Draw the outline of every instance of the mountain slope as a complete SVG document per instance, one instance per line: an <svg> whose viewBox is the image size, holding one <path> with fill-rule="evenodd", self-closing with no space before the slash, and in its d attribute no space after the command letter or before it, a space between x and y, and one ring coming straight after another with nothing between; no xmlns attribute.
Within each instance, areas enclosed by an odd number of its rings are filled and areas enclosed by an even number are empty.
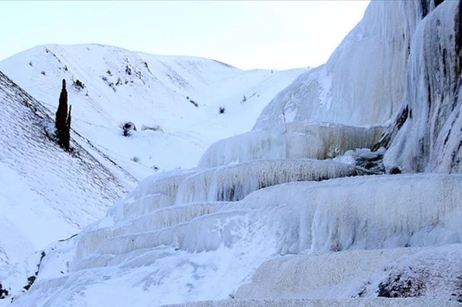
<svg viewBox="0 0 462 307"><path fill-rule="evenodd" d="M0 99L2 111L0 115L2 126L0 156L0 178L3 188L0 194L1 212L0 262L11 263L23 259L38 249L43 247L53 240L62 239L78 232L83 227L101 217L109 205L125 196L134 185L136 180L113 166L111 171L98 162L95 158L76 143L76 138L72 140L75 153L71 155L65 152L47 137L46 131L53 122L39 103L0 72Z"/></svg>
<svg viewBox="0 0 462 307"><path fill-rule="evenodd" d="M273 71L265 70L243 71L217 61L191 57L158 56L133 52L119 48L99 45L78 45L72 46L48 45L34 48L0 62L0 69L44 105L52 113L58 108L54 93L59 92L62 79L66 79L69 85L69 103L73 105L73 129L86 137L99 149L140 179L153 173L153 169L162 170L194 167L203 151L212 143L219 139L250 130L263 107L283 88L307 68L288 71ZM120 126L127 122L133 122L138 129L130 138L123 138ZM143 126L161 130L142 130ZM225 109L224 114L219 114L219 106Z"/></svg>

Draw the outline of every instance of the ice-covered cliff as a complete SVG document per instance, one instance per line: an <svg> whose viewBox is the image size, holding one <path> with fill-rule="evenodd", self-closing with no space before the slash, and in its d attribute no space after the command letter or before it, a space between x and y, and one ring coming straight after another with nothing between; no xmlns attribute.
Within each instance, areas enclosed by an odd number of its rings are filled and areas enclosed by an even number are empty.
<svg viewBox="0 0 462 307"><path fill-rule="evenodd" d="M363 19L338 48L326 64L301 76L272 100L249 133L220 141L207 150L196 169L175 171L146 178L130 196L114 205L104 218L68 241L56 243L44 251L47 256L31 258L28 266L0 270L0 280L14 298L13 305L70 306L190 304L194 306L297 305L333 306L338 305L390 306L453 305L462 301L461 281L462 273L462 178L459 172L458 151L452 152L460 143L459 111L461 5L459 1L372 1ZM381 157L359 147L373 148L381 147L387 169L396 168L409 174L368 176L369 172L350 159L356 153L372 161ZM33 285L26 294L19 293L31 274L35 274ZM382 127L385 131L379 142Z"/></svg>
<svg viewBox="0 0 462 307"><path fill-rule="evenodd" d="M410 52L411 54L406 74L406 89L402 100L403 108L408 108L408 115L400 130L396 134L385 157L386 167L398 167L407 172L423 172L462 173L462 167L461 161L462 155L462 120L461 116L462 99L460 95L462 76L462 19L461 2L455 1L445 1L432 11L429 16L420 23L414 34Z"/></svg>

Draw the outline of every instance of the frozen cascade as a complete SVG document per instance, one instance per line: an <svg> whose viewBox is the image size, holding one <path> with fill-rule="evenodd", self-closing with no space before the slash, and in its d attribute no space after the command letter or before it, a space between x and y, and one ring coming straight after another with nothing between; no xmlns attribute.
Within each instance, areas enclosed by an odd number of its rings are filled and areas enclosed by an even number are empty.
<svg viewBox="0 0 462 307"><path fill-rule="evenodd" d="M261 160L220 167L198 173L186 178L181 184L178 190L178 195L176 200L176 204L207 200L208 201L239 201L252 192L266 187L294 181L317 181L341 177L358 175L361 172L353 166L346 164L330 161L322 161L310 159L301 159L297 160Z"/></svg>
<svg viewBox="0 0 462 307"><path fill-rule="evenodd" d="M419 26L413 39L406 83L407 85L402 105L409 107L409 116L404 124L397 134L385 156L384 163L389 168L398 167L407 172L451 172L458 173L462 172L462 167L460 163L462 156L461 138L462 120L461 114L462 100L460 95L462 75L462 45L461 41L462 33L462 12L459 1L444 1L425 18Z"/></svg>
<svg viewBox="0 0 462 307"><path fill-rule="evenodd" d="M178 187L185 178L196 172L195 170L187 170L183 171L179 170L167 172L162 174L150 176L143 180L131 194L128 198L117 203L108 210L108 215L113 216L115 220L119 222L132 220L144 215L161 207L173 205L178 191Z"/></svg>
<svg viewBox="0 0 462 307"><path fill-rule="evenodd" d="M157 227L155 222L145 224L147 228L135 228L119 236L109 237L102 231L84 233L79 241L76 262L90 253L120 255L138 249L152 248L165 245L188 251L216 250L221 246L232 246L238 241L243 239L242 233L265 231L265 237L274 239L273 253L296 253L306 250L317 252L337 251L351 249L370 249L391 248L399 246L430 246L461 242L462 233L455 220L462 217L462 206L458 200L462 197L462 176L440 175L401 175L399 176L372 176L336 179L320 182L308 182L290 183L276 186L254 192L240 202L220 206L217 211L201 208L202 214L191 214L184 210L165 211L163 214L173 213L169 219L180 219L185 222L173 225L161 221L159 225L166 228ZM120 233L121 229L117 226L106 231ZM181 215L189 214L193 219L175 217L176 214ZM407 206L412 202L415 206Z"/></svg>
<svg viewBox="0 0 462 307"><path fill-rule="evenodd" d="M295 182L270 187L253 192L241 201L218 205L217 210L199 209L203 214L195 218L186 211L175 210L176 205L159 209L171 213L174 220L176 215L189 215L192 219L178 220L180 224L172 225L160 223L158 231L140 232L146 229L129 229L124 225L107 226L107 233L130 232L115 236L100 235L103 232L85 231L76 238L77 250L72 257L70 269L65 280L39 278L26 296L14 300L18 305L30 299L40 302L37 306L52 304L62 294L76 304L83 298L75 293L109 289L128 290L122 302L129 302L133 295L152 296L156 292L157 304L185 302L180 297L163 299L161 294L173 290L189 293L187 300L225 298L229 292L237 289L223 288L217 283L217 293L210 296L204 295L205 287L225 274L232 280L233 287L237 287L247 280L249 269L254 270L267 260L290 253L305 253L307 258L322 252L339 251L334 256L351 260L348 250L374 250L387 247L392 254L395 247L418 247L461 243L462 235L459 222L462 217L462 175L448 175L421 174L420 175L368 176L341 178L318 182ZM135 289L155 281L156 286L143 294ZM315 275L321 282L337 276ZM67 289L60 295L49 296L44 293L55 293ZM373 275L359 275L364 282ZM355 283L355 291L359 291L362 285ZM180 207L194 207L194 202ZM54 270L45 264L43 270ZM383 256L377 255L377 259L384 260ZM54 278L61 278L57 271Z"/></svg>
<svg viewBox="0 0 462 307"><path fill-rule="evenodd" d="M126 236L131 234L135 234L158 231L185 223L201 216L213 213L217 211L227 204L227 202L197 202L186 205L175 206L162 208L141 217L133 220L129 223L123 223L115 227L110 227L100 228L84 233L80 238L78 244L78 252L75 257L80 259L88 255L97 253L99 246L103 241L122 236Z"/></svg>
<svg viewBox="0 0 462 307"><path fill-rule="evenodd" d="M301 159L305 158L320 159L333 158L346 152L347 150L359 148L369 148L377 142L382 132L382 127L357 127L328 123L320 123L304 124L290 123L284 125L284 130L269 130L265 131L255 130L251 132L219 141L211 145L206 151L199 162L199 167L206 168L240 162L259 160L278 159Z"/></svg>
<svg viewBox="0 0 462 307"><path fill-rule="evenodd" d="M82 235L78 243L76 259L81 259L90 254L124 254L134 250L166 245L190 251L215 250L223 243L221 233L216 231L216 215L234 219L234 214L238 217L248 211L234 210L232 214L217 212L229 202L244 199L250 192L270 186L293 181L323 180L332 178L357 175L358 171L354 166L331 161L303 160L266 160L221 167L201 172L197 171L177 172L170 174L152 176L143 181L130 197L114 206L108 213L107 218L100 223L109 227L97 228ZM203 241L190 238L192 233L196 234L207 225L205 232L215 233L215 236L203 235ZM228 235L224 244L228 245L234 239ZM170 203L177 191L176 204ZM227 229L232 229L233 223L228 223ZM214 219L207 218L214 213Z"/></svg>
<svg viewBox="0 0 462 307"><path fill-rule="evenodd" d="M406 65L409 57L408 48L417 23L422 17L420 6L417 1L376 1L372 0L368 7L362 20L348 35L331 56L326 64L301 75L290 85L276 96L262 112L254 127L255 130L267 130L292 122L304 124L315 122L329 122L355 126L372 125L381 125L387 123L390 119L399 109L404 91Z"/></svg>

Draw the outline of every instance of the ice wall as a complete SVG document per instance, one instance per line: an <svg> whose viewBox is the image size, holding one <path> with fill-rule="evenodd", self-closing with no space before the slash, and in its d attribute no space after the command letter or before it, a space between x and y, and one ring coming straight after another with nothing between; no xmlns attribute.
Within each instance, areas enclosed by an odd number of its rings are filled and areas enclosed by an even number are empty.
<svg viewBox="0 0 462 307"><path fill-rule="evenodd" d="M326 64L302 75L274 98L271 102L263 111L256 123L254 129L270 129L277 125L293 122L301 123L322 122L338 123L355 126L386 124L399 109L404 91L406 65L408 60L410 42L418 20L422 18L421 8L417 1L376 1L372 0L367 9L364 18L348 35L335 51Z"/></svg>
<svg viewBox="0 0 462 307"><path fill-rule="evenodd" d="M385 156L385 165L389 168L398 167L407 172L462 172L462 166L460 162L462 157L461 132L462 126L460 88L462 67L462 24L460 2L456 1L444 1L421 22L413 38L411 49L411 53L406 80L406 88L403 105L409 107L409 116L397 134Z"/></svg>
<svg viewBox="0 0 462 307"><path fill-rule="evenodd" d="M318 181L341 177L351 176L355 176L359 174L359 170L352 166L346 164L329 161L321 161L312 159L282 160L280 159L276 160L260 160L242 163L210 169L193 175L185 179L181 184L178 190L178 195L176 199L176 204L182 204L197 201L236 201L241 200L252 192L267 187L284 183L298 181Z"/></svg>
<svg viewBox="0 0 462 307"><path fill-rule="evenodd" d="M290 123L275 129L265 131L255 130L248 133L221 140L211 145L202 156L198 167L211 167L248 161L268 159L301 159L305 158L320 159L333 158L344 153L348 150L359 148L368 148L378 141L382 131L382 127L357 127L328 123L318 123L306 124Z"/></svg>
<svg viewBox="0 0 462 307"><path fill-rule="evenodd" d="M180 250L195 252L216 250L222 246L232 247L246 241L249 235L263 237L271 247L268 253L285 254L305 251L318 252L340 251L352 249L378 249L411 246L435 246L462 242L462 233L457 221L462 217L462 177L447 175L402 175L398 176L371 176L335 179L319 182L308 182L290 183L256 191L241 201L233 203L201 202L163 208L130 223L117 223L112 226L82 233L78 244L74 268L83 269L81 261L94 254L119 258L134 251L163 246L170 246Z"/></svg>
<svg viewBox="0 0 462 307"><path fill-rule="evenodd" d="M200 171L177 171L161 175L151 176L143 181L130 197L109 209L107 217L81 235L79 240L76 256L76 264L89 255L95 254L100 255L124 254L136 250L164 245L191 251L215 250L222 244L235 240L230 234L225 237L215 230L217 220L223 219L222 223L230 233L235 225L225 221L246 214L248 210L239 203L234 206L228 201L236 202L243 199L252 192L271 186L294 181L320 181L339 177L354 176L358 175L358 170L353 166L336 162L301 159L302 160L263 160ZM223 207L233 207L232 212L220 212ZM80 263L75 267L83 267Z"/></svg>

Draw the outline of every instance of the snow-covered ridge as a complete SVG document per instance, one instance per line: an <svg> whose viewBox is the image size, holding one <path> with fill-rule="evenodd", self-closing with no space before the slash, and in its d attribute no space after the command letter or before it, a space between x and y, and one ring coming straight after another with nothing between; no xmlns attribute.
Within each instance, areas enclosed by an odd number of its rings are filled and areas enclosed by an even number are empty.
<svg viewBox="0 0 462 307"><path fill-rule="evenodd" d="M277 93L307 68L287 71L262 70L244 71L213 60L194 57L160 56L135 52L115 47L99 45L46 45L30 49L0 62L0 69L10 78L26 90L52 112L57 108L56 94L60 91L61 80L66 79L69 85L69 103L73 105L73 129L86 137L99 149L129 171L140 180L153 173L153 169L160 171L194 167L204 150L212 143L222 138L249 131L263 108ZM121 137L120 125L132 121L138 129L129 139ZM219 114L219 107L224 108L224 114ZM188 154L184 154L186 147Z"/></svg>

